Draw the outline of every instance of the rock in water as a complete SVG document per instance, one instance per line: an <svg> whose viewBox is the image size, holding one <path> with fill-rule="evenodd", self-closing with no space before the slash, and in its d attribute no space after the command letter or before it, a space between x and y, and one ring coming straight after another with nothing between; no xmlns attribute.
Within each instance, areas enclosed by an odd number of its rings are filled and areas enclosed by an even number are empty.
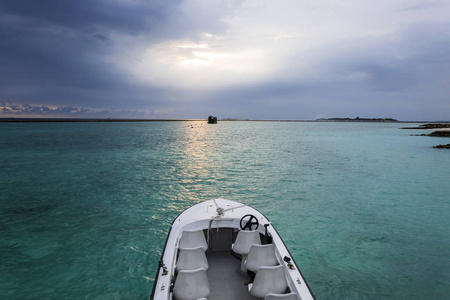
<svg viewBox="0 0 450 300"><path fill-rule="evenodd" d="M450 144L446 144L448 145L441 145L433 146L433 148L444 149L450 149Z"/></svg>

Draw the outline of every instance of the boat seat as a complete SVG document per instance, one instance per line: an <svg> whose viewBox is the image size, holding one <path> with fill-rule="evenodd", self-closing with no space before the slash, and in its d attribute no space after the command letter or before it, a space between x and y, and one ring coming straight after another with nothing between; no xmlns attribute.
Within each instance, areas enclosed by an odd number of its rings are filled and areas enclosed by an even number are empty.
<svg viewBox="0 0 450 300"><path fill-rule="evenodd" d="M176 266L176 271L187 270L192 270L202 268L207 272L209 265L206 257L205 252L201 245L197 247L195 248L190 248L180 249Z"/></svg>
<svg viewBox="0 0 450 300"><path fill-rule="evenodd" d="M267 266L261 267L257 272L253 284L249 284L248 286L250 294L256 297L262 298L266 297L269 293L281 294L285 293L288 287L287 282L285 275L284 268L281 264L277 266Z"/></svg>
<svg viewBox="0 0 450 300"><path fill-rule="evenodd" d="M260 267L265 266L274 266L278 265L278 261L275 252L274 244L260 245L255 244L251 246L251 247L246 260L245 265L246 269L253 272L257 272Z"/></svg>
<svg viewBox="0 0 450 300"><path fill-rule="evenodd" d="M279 294L271 293L264 298L264 300L275 300L279 299L286 300L299 300L298 296L294 293Z"/></svg>
<svg viewBox="0 0 450 300"><path fill-rule="evenodd" d="M178 274L176 278L174 287L173 292L176 300L195 300L208 297L211 291L209 282L207 276L206 271L201 268L193 270L181 270Z"/></svg>
<svg viewBox="0 0 450 300"><path fill-rule="evenodd" d="M205 252L208 248L208 245L205 238L203 231L204 230L198 230L194 231L183 231L179 244L179 249L186 248L195 248L201 246L204 250Z"/></svg>
<svg viewBox="0 0 450 300"><path fill-rule="evenodd" d="M249 252L252 245L256 244L260 245L261 244L261 240L260 235L258 231L246 231L242 230L238 232L235 242L232 246L232 250L236 253L241 255L242 257L241 267L241 271L245 273L247 270L245 266L245 261L247 260L247 256Z"/></svg>

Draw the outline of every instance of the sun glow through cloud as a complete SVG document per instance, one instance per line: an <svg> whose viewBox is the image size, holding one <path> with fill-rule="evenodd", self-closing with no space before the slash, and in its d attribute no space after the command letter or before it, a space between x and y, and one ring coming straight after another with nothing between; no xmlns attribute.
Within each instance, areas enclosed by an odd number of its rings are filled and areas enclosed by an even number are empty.
<svg viewBox="0 0 450 300"><path fill-rule="evenodd" d="M174 87L207 89L232 84L240 84L244 82L251 82L258 79L268 71L268 64L263 62L267 54L266 50L256 49L249 49L229 48L222 45L203 43L192 43L180 41L170 41L146 49L141 55L141 58L137 61L130 61L126 64L122 64L121 67L132 75L136 80L144 82L151 82Z"/></svg>

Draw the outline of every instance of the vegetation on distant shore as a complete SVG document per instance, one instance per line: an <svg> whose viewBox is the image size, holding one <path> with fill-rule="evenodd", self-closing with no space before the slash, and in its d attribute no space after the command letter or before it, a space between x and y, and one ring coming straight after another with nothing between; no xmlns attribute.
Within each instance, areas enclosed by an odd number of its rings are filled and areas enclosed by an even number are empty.
<svg viewBox="0 0 450 300"><path fill-rule="evenodd" d="M361 118L358 117L354 118L320 118L315 120L318 121L328 121L347 122L398 122L398 120L391 118Z"/></svg>

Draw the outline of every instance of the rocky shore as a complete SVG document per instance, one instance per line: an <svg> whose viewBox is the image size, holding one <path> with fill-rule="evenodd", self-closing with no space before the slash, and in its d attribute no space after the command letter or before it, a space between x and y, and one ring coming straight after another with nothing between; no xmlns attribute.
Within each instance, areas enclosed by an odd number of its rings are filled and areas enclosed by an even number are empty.
<svg viewBox="0 0 450 300"><path fill-rule="evenodd" d="M450 144L446 144L448 145L441 145L433 146L433 148L442 149L450 149Z"/></svg>
<svg viewBox="0 0 450 300"><path fill-rule="evenodd" d="M421 130L430 129L439 129L448 128L450 131L450 123L429 123L421 125L418 127L404 127L400 129L417 129Z"/></svg>
<svg viewBox="0 0 450 300"><path fill-rule="evenodd" d="M443 130L435 131L429 134L419 134L413 136L423 136L440 137L450 137L450 129L448 130Z"/></svg>
<svg viewBox="0 0 450 300"><path fill-rule="evenodd" d="M425 133L423 134L416 134L411 136L420 136L441 137L450 137L450 123L428 123L430 124L425 124L421 125L418 127L405 127L400 129L417 129L421 130L438 129L428 134ZM433 148L440 149L450 149L450 144L446 144L448 145L441 145L433 146Z"/></svg>

